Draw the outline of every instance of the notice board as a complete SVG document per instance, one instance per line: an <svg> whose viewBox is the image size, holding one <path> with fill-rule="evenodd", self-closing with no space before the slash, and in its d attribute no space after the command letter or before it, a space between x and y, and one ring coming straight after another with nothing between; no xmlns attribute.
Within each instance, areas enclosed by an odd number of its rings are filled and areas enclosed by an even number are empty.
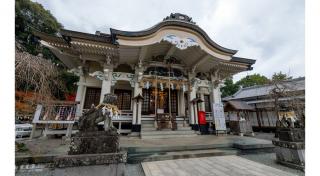
<svg viewBox="0 0 320 176"><path fill-rule="evenodd" d="M226 130L226 120L225 120L223 104L221 103L213 103L213 116L215 124L215 128L218 132L219 130L223 131L221 130Z"/></svg>

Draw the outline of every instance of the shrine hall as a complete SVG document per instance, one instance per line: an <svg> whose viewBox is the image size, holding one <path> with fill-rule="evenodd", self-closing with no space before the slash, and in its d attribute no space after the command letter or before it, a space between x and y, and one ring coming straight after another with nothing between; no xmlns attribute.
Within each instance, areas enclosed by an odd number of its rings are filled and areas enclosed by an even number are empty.
<svg viewBox="0 0 320 176"><path fill-rule="evenodd" d="M142 133L150 129L167 131L174 130L178 131L188 129L193 132L199 130L199 120L198 116L200 111L205 113L206 123L211 124L213 129L224 123L224 119L219 119L215 112L215 108L219 108L223 112L220 89L225 79L240 72L251 70L255 60L246 58L236 57L237 50L229 49L219 45L210 38L207 33L188 16L180 13L172 13L155 25L147 29L139 31L126 31L110 28L110 33L105 33L98 31L94 34L80 32L63 29L56 35L51 35L35 31L34 33L38 38L42 45L48 48L67 66L70 71L80 77L77 84L76 101L80 102L75 115L79 117L94 105L98 105L103 99L105 94L112 93L117 95L117 106L120 111L120 117L112 119L121 133Z"/></svg>

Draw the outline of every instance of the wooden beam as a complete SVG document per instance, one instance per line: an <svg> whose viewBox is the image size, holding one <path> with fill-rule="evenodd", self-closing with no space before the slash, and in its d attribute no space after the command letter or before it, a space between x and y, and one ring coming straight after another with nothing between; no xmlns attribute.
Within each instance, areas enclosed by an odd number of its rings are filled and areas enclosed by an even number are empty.
<svg viewBox="0 0 320 176"><path fill-rule="evenodd" d="M169 58L169 57L173 55L176 50L176 48L173 44L173 47L172 45L166 54L164 58L165 60Z"/></svg>
<svg viewBox="0 0 320 176"><path fill-rule="evenodd" d="M49 49L52 53L56 55L59 59L60 60L69 68L73 68L78 66L78 63L72 59L70 59L70 57L74 57L74 56L67 53L62 52L59 48L56 47L49 44L48 42L41 40L40 43Z"/></svg>
<svg viewBox="0 0 320 176"><path fill-rule="evenodd" d="M198 59L191 65L192 67L192 72L194 72L195 71L197 67L209 59L211 56L207 54L206 54L202 56Z"/></svg>
<svg viewBox="0 0 320 176"><path fill-rule="evenodd" d="M138 62L140 62L144 61L146 55L148 50L148 46L142 46L140 50L139 55Z"/></svg>

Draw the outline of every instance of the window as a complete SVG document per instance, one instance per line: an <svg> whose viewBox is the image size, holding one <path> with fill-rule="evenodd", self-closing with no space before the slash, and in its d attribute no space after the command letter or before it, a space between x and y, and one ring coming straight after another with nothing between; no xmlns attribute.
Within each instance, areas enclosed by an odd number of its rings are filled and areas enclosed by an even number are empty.
<svg viewBox="0 0 320 176"><path fill-rule="evenodd" d="M144 100L142 104L142 114L146 115L155 113L155 96L157 93L157 108L162 109L163 109L165 113L169 113L169 91L170 90L166 89L163 91L162 92L159 88L156 92L154 88L150 89L143 89L143 94ZM171 112L173 113L177 113L178 109L178 99L177 92L176 90L172 90L170 91L171 97Z"/></svg>
<svg viewBox="0 0 320 176"><path fill-rule="evenodd" d="M131 91L129 90L123 90L117 89L113 92L117 95L117 106L119 110L130 110L131 108Z"/></svg>
<svg viewBox="0 0 320 176"><path fill-rule="evenodd" d="M86 90L86 94L84 103L84 107L82 108L86 109L90 109L93 103L95 106L99 104L100 100L101 88L95 88L87 87Z"/></svg>
<svg viewBox="0 0 320 176"><path fill-rule="evenodd" d="M142 114L147 115L145 114L150 114L150 106L151 102L150 99L151 101L150 96L150 90L152 89L143 89L143 91L142 91L144 99L142 103Z"/></svg>
<svg viewBox="0 0 320 176"><path fill-rule="evenodd" d="M177 97L178 99L177 95L177 91L176 90L172 90L170 91L171 99L171 111L172 113L176 113L177 115L178 107L178 102Z"/></svg>
<svg viewBox="0 0 320 176"><path fill-rule="evenodd" d="M205 110L207 112L211 112L211 108L210 97L209 95L204 95Z"/></svg>

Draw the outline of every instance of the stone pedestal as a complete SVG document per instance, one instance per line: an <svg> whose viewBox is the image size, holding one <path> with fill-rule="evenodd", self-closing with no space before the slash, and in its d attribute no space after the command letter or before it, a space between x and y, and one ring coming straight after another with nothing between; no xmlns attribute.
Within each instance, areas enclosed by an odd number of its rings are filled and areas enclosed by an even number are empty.
<svg viewBox="0 0 320 176"><path fill-rule="evenodd" d="M55 167L68 167L85 166L94 165L113 164L126 162L127 158L127 152L119 152L119 135L115 128L111 128L107 131L81 131L75 134L75 136L71 138L70 149L68 152L68 155L59 156L54 159L54 163Z"/></svg>
<svg viewBox="0 0 320 176"><path fill-rule="evenodd" d="M272 141L275 146L276 146L275 150L277 161L278 163L291 167L299 169L304 170L305 164L305 152L304 133L304 129L286 128L284 128L279 130L279 140L274 140Z"/></svg>
<svg viewBox="0 0 320 176"><path fill-rule="evenodd" d="M230 130L232 134L237 134L241 136L245 135L249 135L254 136L254 134L252 128L252 127L249 121L241 120L239 121L231 121L229 122Z"/></svg>
<svg viewBox="0 0 320 176"><path fill-rule="evenodd" d="M92 165L104 165L111 164L126 163L127 161L127 153L125 152L120 152L118 153L107 153L91 154L71 155L67 155L59 156L54 159L54 166L57 167L61 168L68 167L87 166Z"/></svg>
<svg viewBox="0 0 320 176"><path fill-rule="evenodd" d="M303 129L299 128L280 128L278 132L279 140L282 141L299 142L304 142L305 140L305 131Z"/></svg>
<svg viewBox="0 0 320 176"><path fill-rule="evenodd" d="M80 132L78 133L73 137L71 139L70 149L68 153L70 155L87 154L108 153L115 153L119 151L119 136L116 130L111 130L107 131L102 131L84 132Z"/></svg>

